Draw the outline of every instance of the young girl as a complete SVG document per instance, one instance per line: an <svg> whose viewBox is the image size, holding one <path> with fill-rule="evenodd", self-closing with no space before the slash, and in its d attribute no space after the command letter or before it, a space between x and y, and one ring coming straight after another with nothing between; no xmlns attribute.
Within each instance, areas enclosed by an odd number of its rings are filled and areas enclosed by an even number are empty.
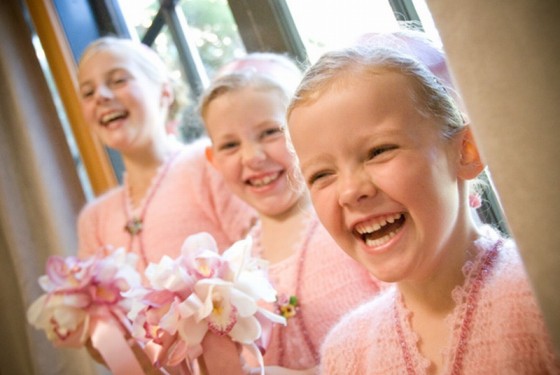
<svg viewBox="0 0 560 375"><path fill-rule="evenodd" d="M104 37L92 43L85 51L79 64L78 79L85 119L104 144L120 153L125 167L124 184L89 203L82 211L79 218L79 255L86 256L106 248L125 246L129 251L138 253L140 261L139 267L142 271L149 262L158 262L162 255L177 256L184 240L188 235L203 231L211 232L222 249L245 235L253 217L252 210L226 189L221 178L205 159L204 151L208 141L202 140L184 146L167 134L166 125L173 116L171 112L176 100L166 66L154 51L142 44L126 39Z"/></svg>
<svg viewBox="0 0 560 375"><path fill-rule="evenodd" d="M253 210L229 192L219 174L210 166L205 157L206 139L186 145L180 144L167 134L166 127L174 117L176 99L165 64L154 51L142 44L128 39L105 37L94 41L85 51L78 66L78 79L85 119L104 144L120 153L125 166L124 184L98 197L83 208L78 220L79 254L83 258L99 251L109 251L122 246L139 255L138 270L143 271L149 262L158 262L163 255L178 256L185 237L203 231L211 233L222 250L245 236L254 218ZM206 355L213 357L215 352L220 352L221 361L208 361L209 370L215 373L226 368L233 374L232 366L227 366L229 353L239 358L229 342L221 342L210 334L203 343ZM97 355L90 347L91 354Z"/></svg>
<svg viewBox="0 0 560 375"><path fill-rule="evenodd" d="M292 62L290 70L286 69L286 60L279 55L253 54L245 58L257 63L239 65L246 66L218 76L201 98L201 114L213 144L208 150L208 158L221 174L231 190L258 211L259 220L250 232L254 240L254 253L270 262L269 274L279 296L276 308L288 320L287 327L275 326L264 356L267 372L282 371L274 366L297 370L313 369L318 363L318 350L327 332L341 315L377 293L380 286L356 262L344 255L319 223L312 209L307 195L295 172L293 155L287 148L284 132L286 107L301 73ZM286 77L289 70L292 80Z"/></svg>
<svg viewBox="0 0 560 375"><path fill-rule="evenodd" d="M321 372L327 374L528 374L559 373L560 368L514 243L489 227L476 227L469 213L468 185L484 168L471 132L448 91L426 67L404 52L378 46L374 48L358 46L326 54L306 74L288 111L290 135L315 208L321 221L343 250L381 280L396 283L393 287L348 315L329 333L322 348Z"/></svg>

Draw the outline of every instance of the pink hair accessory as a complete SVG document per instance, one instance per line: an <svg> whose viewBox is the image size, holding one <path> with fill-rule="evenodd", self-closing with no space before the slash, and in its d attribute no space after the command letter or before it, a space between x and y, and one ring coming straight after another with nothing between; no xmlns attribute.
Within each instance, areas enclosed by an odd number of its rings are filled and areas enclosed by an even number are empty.
<svg viewBox="0 0 560 375"><path fill-rule="evenodd" d="M481 207L482 203L480 194L476 193L472 193L470 194L469 195L469 206L475 209L477 209Z"/></svg>

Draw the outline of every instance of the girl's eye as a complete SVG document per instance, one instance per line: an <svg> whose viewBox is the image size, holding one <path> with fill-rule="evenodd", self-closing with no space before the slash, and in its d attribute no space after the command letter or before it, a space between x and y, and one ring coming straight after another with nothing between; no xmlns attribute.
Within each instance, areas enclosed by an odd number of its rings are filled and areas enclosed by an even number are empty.
<svg viewBox="0 0 560 375"><path fill-rule="evenodd" d="M275 127L271 128L268 128L264 130L261 134L261 138L265 138L279 134L283 134L283 128L279 127Z"/></svg>
<svg viewBox="0 0 560 375"><path fill-rule="evenodd" d="M367 159L370 160L386 152L397 148L396 146L392 145L385 145L387 146L382 146L373 148L368 152Z"/></svg>
<svg viewBox="0 0 560 375"><path fill-rule="evenodd" d="M94 92L92 89L85 89L81 90L81 95L82 99L86 99L92 97Z"/></svg>
<svg viewBox="0 0 560 375"><path fill-rule="evenodd" d="M232 141L230 142L226 142L221 144L218 148L218 150L224 151L233 149L239 145L239 143L237 142Z"/></svg>
<svg viewBox="0 0 560 375"><path fill-rule="evenodd" d="M116 77L112 77L109 82L110 86L114 87L123 85L124 84L128 81L128 77L124 76L114 76Z"/></svg>
<svg viewBox="0 0 560 375"><path fill-rule="evenodd" d="M307 180L307 185L310 186L322 179L326 178L329 174L327 171L320 171L312 174Z"/></svg>

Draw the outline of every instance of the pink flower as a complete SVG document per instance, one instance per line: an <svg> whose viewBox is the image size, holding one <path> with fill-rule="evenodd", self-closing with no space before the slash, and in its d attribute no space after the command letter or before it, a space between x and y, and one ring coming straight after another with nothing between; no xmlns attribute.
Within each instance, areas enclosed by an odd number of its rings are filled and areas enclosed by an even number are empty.
<svg viewBox="0 0 560 375"><path fill-rule="evenodd" d="M174 260L165 257L157 264L150 264L145 272L151 287L126 294L135 300L128 316L133 322L133 330L135 337L162 342L164 338L172 341L165 363L169 365L187 357L193 358L201 353L201 343L208 330L220 335L227 335L234 341L247 345L253 345L262 335L262 323L266 322L286 324L284 318L260 307L259 301L274 302L277 295L266 277L266 264L262 261L251 257L251 238L239 241L220 255L214 240L208 233L200 233L186 239L181 251L181 256Z"/></svg>
<svg viewBox="0 0 560 375"><path fill-rule="evenodd" d="M27 319L35 328L44 330L49 340L53 341L56 345L78 347L84 344L90 334L89 330L91 319L112 311L124 313L128 311L129 301L125 300L120 293L140 284L140 276L135 269L136 256L126 253L122 247L105 258L93 257L83 260L73 257L63 258L59 256L53 256L48 259L46 267L46 275L39 277L39 282L45 293L32 303L27 312Z"/></svg>

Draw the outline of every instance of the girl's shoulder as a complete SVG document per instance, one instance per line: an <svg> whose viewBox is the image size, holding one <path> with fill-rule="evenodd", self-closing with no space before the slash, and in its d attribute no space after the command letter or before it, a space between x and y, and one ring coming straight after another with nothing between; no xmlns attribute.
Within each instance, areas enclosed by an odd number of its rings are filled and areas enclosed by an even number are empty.
<svg viewBox="0 0 560 375"><path fill-rule="evenodd" d="M174 168L193 168L210 167L210 165L206 158L206 148L211 145L210 141L207 137L202 137L202 138L194 140L188 143L181 145L179 149L179 154L178 154L174 163Z"/></svg>
<svg viewBox="0 0 560 375"><path fill-rule="evenodd" d="M528 288L528 278L521 256L514 240L500 233L490 226L484 226L481 231L481 237L476 241L476 245L485 253L491 251L495 248L497 251L496 258L494 261L492 274L489 278L489 284L495 287L502 286L509 290L524 286L525 284Z"/></svg>
<svg viewBox="0 0 560 375"><path fill-rule="evenodd" d="M371 354L372 347L378 346L380 350L390 345L386 342L392 340L394 327L392 310L396 296L396 288L392 286L367 302L352 310L341 318L335 326L330 330L321 347L322 356L324 360L323 364L328 368L330 362L341 360L356 363L360 363Z"/></svg>
<svg viewBox="0 0 560 375"><path fill-rule="evenodd" d="M96 212L106 211L118 206L121 210L123 203L123 198L122 196L124 187L120 185L110 189L86 203L82 208L79 215L82 217L90 215Z"/></svg>
<svg viewBox="0 0 560 375"><path fill-rule="evenodd" d="M488 251L497 246L497 254L491 271L488 277L481 295L483 305L487 305L491 315L506 316L519 318L519 325L528 321L528 316L533 316L540 320L540 310L519 251L513 239L505 237L492 228L487 227L477 245Z"/></svg>
<svg viewBox="0 0 560 375"><path fill-rule="evenodd" d="M364 333L371 331L381 332L385 329L392 329L393 325L392 316L392 311L394 304L395 298L397 298L397 290L395 285L391 285L367 302L359 306L342 317L329 334L331 339L335 337L355 336L356 332ZM351 341L351 337L347 338Z"/></svg>

